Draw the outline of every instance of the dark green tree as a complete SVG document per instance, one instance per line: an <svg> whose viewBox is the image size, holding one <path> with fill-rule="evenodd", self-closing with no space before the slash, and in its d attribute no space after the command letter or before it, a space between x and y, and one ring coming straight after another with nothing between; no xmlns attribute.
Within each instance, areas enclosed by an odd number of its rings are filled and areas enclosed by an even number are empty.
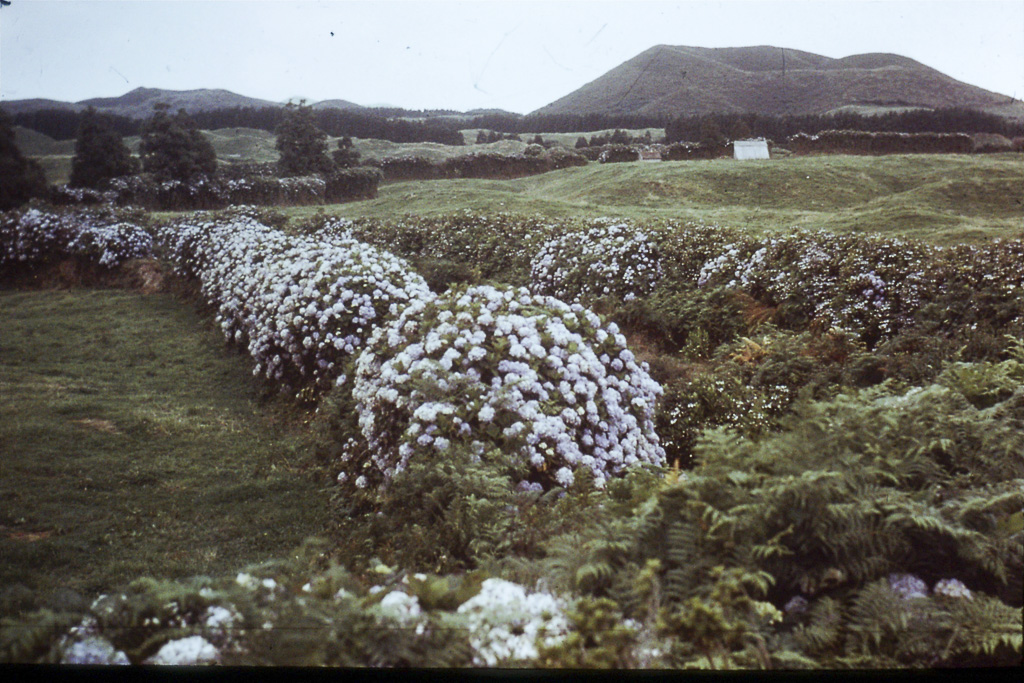
<svg viewBox="0 0 1024 683"><path fill-rule="evenodd" d="M338 140L337 148L333 153L334 164L340 168L348 168L357 166L361 155L354 147L350 137L346 136Z"/></svg>
<svg viewBox="0 0 1024 683"><path fill-rule="evenodd" d="M476 139L476 144L485 144L489 142L487 133L482 129L478 131Z"/></svg>
<svg viewBox="0 0 1024 683"><path fill-rule="evenodd" d="M620 129L616 129L612 134L609 140L610 144L630 144L630 137L625 131Z"/></svg>
<svg viewBox="0 0 1024 683"><path fill-rule="evenodd" d="M543 137L539 134L538 134L532 139L531 143L533 144L544 145L544 141Z"/></svg>
<svg viewBox="0 0 1024 683"><path fill-rule="evenodd" d="M47 190L46 179L39 165L33 160L25 158L16 145L14 132L11 121L6 112L0 109L0 210L11 209L27 201L31 198L45 194Z"/></svg>
<svg viewBox="0 0 1024 683"><path fill-rule="evenodd" d="M187 182L197 177L215 173L217 165L216 154L210 142L202 134L183 108L173 117L167 114L168 105L161 103L154 106L154 114L146 123L143 129L140 149L143 170L152 174L159 180L179 180Z"/></svg>
<svg viewBox="0 0 1024 683"><path fill-rule="evenodd" d="M277 129L276 148L281 154L278 164L278 173L282 176L299 176L331 172L334 168L332 161L327 155L327 134L315 124L312 107L306 105L304 100L297 105L291 103L287 105L284 119Z"/></svg>
<svg viewBox="0 0 1024 683"><path fill-rule="evenodd" d="M580 136L577 140L575 144L575 148L578 149L585 148L589 146L587 140L584 136Z"/></svg>
<svg viewBox="0 0 1024 683"><path fill-rule="evenodd" d="M81 117L75 148L75 155L72 161L72 170L69 185L75 187L98 187L106 179L138 173L139 164L125 145L121 136L109 125L107 121L98 115L92 106Z"/></svg>

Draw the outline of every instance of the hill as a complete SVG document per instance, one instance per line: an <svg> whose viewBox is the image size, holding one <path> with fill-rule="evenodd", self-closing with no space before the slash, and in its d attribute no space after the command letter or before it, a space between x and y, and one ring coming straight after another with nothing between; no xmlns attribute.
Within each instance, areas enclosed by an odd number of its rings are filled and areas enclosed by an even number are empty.
<svg viewBox="0 0 1024 683"><path fill-rule="evenodd" d="M331 99L314 103L311 107L315 110L326 109L362 109L362 106L342 99Z"/></svg>
<svg viewBox="0 0 1024 683"><path fill-rule="evenodd" d="M568 95L534 112L538 114L573 114L700 115L713 113L818 114L849 106L894 107L963 107L985 109L1014 104L1014 99L967 84L909 58L893 54L878 53L855 55L838 59L792 49L767 46L731 48L708 48L658 45L629 60Z"/></svg>
<svg viewBox="0 0 1024 683"><path fill-rule="evenodd" d="M183 108L190 113L242 107L282 107L283 103L244 96L224 89L198 89L181 91L140 87L118 97L92 98L73 103L41 98L5 101L0 104L11 115L47 109L82 111L92 106L102 113L137 118L146 118L152 113L153 105L160 102L167 103L173 112ZM332 99L316 103L312 106L317 109L358 109L362 106L340 99Z"/></svg>

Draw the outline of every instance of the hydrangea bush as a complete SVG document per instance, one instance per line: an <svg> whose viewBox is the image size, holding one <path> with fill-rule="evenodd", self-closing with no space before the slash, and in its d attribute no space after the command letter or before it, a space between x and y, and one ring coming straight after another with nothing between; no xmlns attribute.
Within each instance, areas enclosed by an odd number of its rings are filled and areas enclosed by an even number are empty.
<svg viewBox="0 0 1024 683"><path fill-rule="evenodd" d="M198 278L207 301L218 308L217 321L228 339L246 346L256 363L253 374L262 374L288 392L329 389L341 373L342 362L362 348L374 328L387 316L394 316L409 300L431 296L424 281L402 260L342 234L331 234L317 240L286 234L258 222L249 211L236 211L221 219L195 220L170 226L162 234L171 256L183 271Z"/></svg>
<svg viewBox="0 0 1024 683"><path fill-rule="evenodd" d="M574 467L589 467L599 483L635 463L663 463L664 455L653 426L654 403L662 390L626 347L626 340L613 322L604 328L597 315L577 304L569 305L551 297L531 295L525 288L500 290L488 285L453 291L441 298L415 300L391 323L378 329L357 361L353 389L361 431L369 445L366 461L348 463L340 478L355 477L356 487L384 483L407 466L412 457L430 457L457 445L468 447L479 457L493 449L516 454L530 466L535 486L551 479L564 487L572 483Z"/></svg>
<svg viewBox="0 0 1024 683"><path fill-rule="evenodd" d="M531 269L531 291L537 294L545 294L569 301L576 301L609 295L628 300L651 293L662 275L661 261L657 247L644 231L622 223L614 223L605 218L583 232L570 232L546 241L536 256Z"/></svg>
<svg viewBox="0 0 1024 683"><path fill-rule="evenodd" d="M910 322L913 314L920 306L928 280L926 272L933 249L920 244L880 238L805 231L796 231L788 234L764 239L756 250L743 249L741 245L730 245L718 255L705 263L698 277L698 286L723 286L741 289L760 301L775 305L793 301L801 306L805 315L825 328L838 327L850 330L870 339L890 338Z"/></svg>
<svg viewBox="0 0 1024 683"><path fill-rule="evenodd" d="M152 236L143 228L110 211L87 211L56 213L33 208L23 211L9 212L0 216L0 268L5 270L20 265L31 265L58 259L72 257L100 266L115 267L127 260L152 256Z"/></svg>

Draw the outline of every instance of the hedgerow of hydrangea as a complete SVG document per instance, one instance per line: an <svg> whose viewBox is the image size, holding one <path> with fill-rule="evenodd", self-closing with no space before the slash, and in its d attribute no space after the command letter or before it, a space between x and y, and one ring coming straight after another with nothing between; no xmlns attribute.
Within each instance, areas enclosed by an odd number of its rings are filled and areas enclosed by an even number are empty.
<svg viewBox="0 0 1024 683"><path fill-rule="evenodd" d="M569 301L577 301L609 295L628 301L651 292L662 276L662 266L657 247L645 232L629 225L602 220L583 232L570 232L546 241L532 262L530 290L536 294L545 294Z"/></svg>
<svg viewBox="0 0 1024 683"><path fill-rule="evenodd" d="M51 213L32 208L22 212L9 212L0 216L0 269L19 263L27 265L67 257L79 258L100 266L113 267L131 259L152 256L152 236L143 227L120 220L116 214L99 212Z"/></svg>
<svg viewBox="0 0 1024 683"><path fill-rule="evenodd" d="M357 361L353 393L359 415L359 427L369 446L369 461L343 463L342 481L351 473L358 487L386 483L415 457L432 457L458 445L479 456L494 449L517 456L530 466L535 484L552 477L561 486L572 484L574 467L587 466L598 483L636 463L662 463L665 456L653 426L654 403L662 390L626 347L626 340L613 322L603 328L597 315L578 304L568 305L554 298L531 295L525 288L500 290L488 285L450 292L440 299L414 301L391 323L378 329Z"/></svg>
<svg viewBox="0 0 1024 683"><path fill-rule="evenodd" d="M836 235L825 232L796 231L789 234L766 239L753 251L734 245L704 264L698 278L698 286L723 286L740 288L758 300L776 304L788 301L802 301L808 308L807 313L828 327L840 327L870 338L889 338L907 325L925 297L926 288L931 285L926 269L935 258L935 250L923 245L881 238L847 235Z"/></svg>
<svg viewBox="0 0 1024 683"><path fill-rule="evenodd" d="M264 225L245 213L237 213L230 222L213 222L176 226L167 230L168 250L184 269L199 278L205 299L218 307L217 320L227 338L246 346L256 362L254 374L263 374L286 391L330 389L341 372L341 361L360 350L374 328L412 299L431 296L425 282L401 259L340 234L317 239L288 235Z"/></svg>

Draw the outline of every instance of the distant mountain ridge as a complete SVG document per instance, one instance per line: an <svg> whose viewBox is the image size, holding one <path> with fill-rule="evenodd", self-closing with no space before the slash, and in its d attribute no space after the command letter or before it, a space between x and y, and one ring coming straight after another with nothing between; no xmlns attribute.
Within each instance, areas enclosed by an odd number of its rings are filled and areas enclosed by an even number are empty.
<svg viewBox="0 0 1024 683"><path fill-rule="evenodd" d="M137 118L146 118L152 114L154 104L161 102L167 103L173 113L182 108L191 113L238 107L282 107L283 103L248 97L222 89L201 89L180 91L140 87L118 97L93 98L73 103L38 98L0 102L1 106L11 115L45 109L66 109L74 111L82 111L92 106L102 113ZM362 109L360 105L342 100L334 99L313 104L315 108Z"/></svg>
<svg viewBox="0 0 1024 683"><path fill-rule="evenodd" d="M821 114L844 107L859 106L896 107L963 107L996 111L1000 107L1020 110L1020 102L955 79L905 56L881 53L860 54L837 59L798 50L768 46L729 48L710 48L658 45L619 65L592 82L532 113L539 114L571 114L700 115L716 113L803 114Z"/></svg>

